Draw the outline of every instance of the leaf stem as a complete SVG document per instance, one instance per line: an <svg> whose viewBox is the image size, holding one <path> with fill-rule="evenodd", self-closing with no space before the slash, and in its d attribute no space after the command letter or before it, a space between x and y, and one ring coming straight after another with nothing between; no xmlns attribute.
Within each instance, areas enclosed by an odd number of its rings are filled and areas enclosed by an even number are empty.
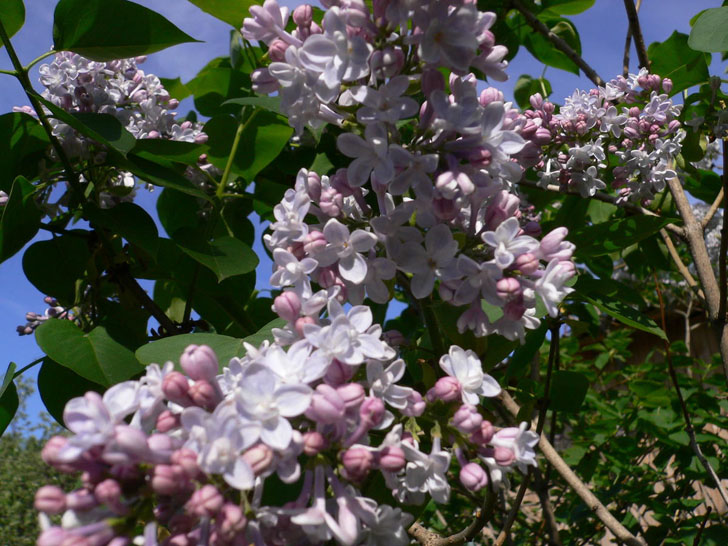
<svg viewBox="0 0 728 546"><path fill-rule="evenodd" d="M246 121L239 124L234 138L229 156L221 179L216 192L217 197L221 200L224 195L231 172L234 159L240 144L241 138L243 133L250 123L257 115L260 110L256 109Z"/></svg>
<svg viewBox="0 0 728 546"><path fill-rule="evenodd" d="M46 58L57 53L55 50L50 50L32 60L31 62L27 64L24 68L26 72L28 71L35 65Z"/></svg>

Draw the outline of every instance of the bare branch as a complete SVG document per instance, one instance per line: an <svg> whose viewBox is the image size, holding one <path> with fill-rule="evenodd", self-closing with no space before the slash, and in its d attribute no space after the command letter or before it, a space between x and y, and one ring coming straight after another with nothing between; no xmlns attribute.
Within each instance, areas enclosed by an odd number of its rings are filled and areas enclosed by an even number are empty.
<svg viewBox="0 0 728 546"><path fill-rule="evenodd" d="M705 302L705 295L699 287L697 282L688 269L684 264L681 259L678 252L666 230L662 229L660 233L672 259L681 274L688 284L690 288L694 290L701 299Z"/></svg>
<svg viewBox="0 0 728 546"><path fill-rule="evenodd" d="M634 0L624 0L624 2L629 22L629 26L634 40L640 66L649 69L650 65L645 44L640 25L636 7L635 8Z"/></svg>
<svg viewBox="0 0 728 546"><path fill-rule="evenodd" d="M723 171L722 176L723 210L723 218L719 259L719 283L720 301L718 313L719 318L725 325L726 319L726 307L728 295L728 257L725 255L728 254L728 174L727 170L728 166L728 140L723 140Z"/></svg>
<svg viewBox="0 0 728 546"><path fill-rule="evenodd" d="M587 485L582 481L558 454L546 437L542 434L539 440L539 448L544 457L554 468L585 503L596 516L618 539L629 546L648 546L644 540L635 536L616 519L591 491ZM520 410L519 406L505 390L499 396L503 404L510 413L516 416Z"/></svg>
<svg viewBox="0 0 728 546"><path fill-rule="evenodd" d="M629 67L630 51L632 39L632 31L630 26L629 26L626 34L624 51L623 58L623 76L627 77L629 73ZM637 0L635 8L638 13L639 11L642 0Z"/></svg>
<svg viewBox="0 0 728 546"><path fill-rule="evenodd" d="M722 186L713 203L711 205L708 211L704 217L701 222L701 226L704 230L710 222L719 208L720 208L723 203L725 192Z"/></svg>
<svg viewBox="0 0 728 546"><path fill-rule="evenodd" d="M595 85L600 86L604 85L604 81L596 72L571 46L561 38L550 30L547 26L525 7L521 0L511 0L512 6L522 14L532 28L544 36L553 43L555 47L561 51L580 68L584 73Z"/></svg>

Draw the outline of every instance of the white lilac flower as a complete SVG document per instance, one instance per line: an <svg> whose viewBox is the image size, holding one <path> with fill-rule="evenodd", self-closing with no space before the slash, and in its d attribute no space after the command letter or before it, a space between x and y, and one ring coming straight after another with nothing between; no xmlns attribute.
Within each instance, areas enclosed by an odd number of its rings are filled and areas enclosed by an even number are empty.
<svg viewBox="0 0 728 546"><path fill-rule="evenodd" d="M394 177L394 167L388 152L387 128L381 123L371 123L365 127L365 139L351 133L342 133L337 139L337 145L340 151L346 156L354 159L347 168L347 179L352 186L359 187L366 183L370 176L375 176L377 183L386 184Z"/></svg>
<svg viewBox="0 0 728 546"><path fill-rule="evenodd" d="M401 269L413 275L411 286L412 293L416 298L421 299L428 296L433 290L436 277L446 280L454 278L457 274L454 257L459 245L453 238L450 228L444 224L438 224L429 230L425 237L425 249L418 243L405 243L400 249L396 261Z"/></svg>
<svg viewBox="0 0 728 546"><path fill-rule="evenodd" d="M393 362L385 369L382 362L373 360L368 361L366 367L367 381L370 387L370 395L381 399L394 408L402 409L407 406L408 399L412 392L411 388L399 386L395 383L400 380L404 374L406 366L404 360L398 359Z"/></svg>
<svg viewBox="0 0 728 546"><path fill-rule="evenodd" d="M571 183L576 186L581 196L587 198L595 195L597 191L606 188L606 184L598 178L597 166L592 165L582 172L571 172Z"/></svg>
<svg viewBox="0 0 728 546"><path fill-rule="evenodd" d="M619 137L622 133L622 127L626 122L629 116L625 114L618 114L617 110L615 106L610 106L606 111L604 115L601 119L600 131L605 132L611 132L614 137Z"/></svg>
<svg viewBox="0 0 728 546"><path fill-rule="evenodd" d="M445 130L453 130L463 134L473 134L479 131L480 114L481 110L475 86L469 81L459 78L452 81L452 97L444 91L438 89L431 92L428 101L432 107L437 118L434 128Z"/></svg>
<svg viewBox="0 0 728 546"><path fill-rule="evenodd" d="M502 276L502 269L493 263L488 262L478 263L468 256L460 255L457 262L458 270L464 277L461 282L454 295L454 304L459 305L468 304L481 297L493 305L501 306L501 302L497 295L496 287L496 283Z"/></svg>
<svg viewBox="0 0 728 546"><path fill-rule="evenodd" d="M360 506L365 506L366 510L358 514L365 525L363 546L406 546L411 541L406 529L413 521L413 516L397 508L382 504L380 505L372 499L359 496Z"/></svg>
<svg viewBox="0 0 728 546"><path fill-rule="evenodd" d="M300 45L300 42L285 32L290 10L287 6L281 8L276 0L265 0L262 6L254 5L249 8L251 14L254 18L245 18L242 25L241 33L246 40L255 40L269 43L275 39L280 38L294 45Z"/></svg>
<svg viewBox="0 0 728 546"><path fill-rule="evenodd" d="M409 86L409 78L404 75L398 75L377 89L366 86L360 86L352 89L351 92L354 99L363 105L357 112L357 121L366 124L382 122L394 125L399 120L414 116L418 110L418 103L410 97L402 96Z"/></svg>
<svg viewBox="0 0 728 546"><path fill-rule="evenodd" d="M263 364L252 363L243 370L242 376L235 393L235 400L245 420L255 424L258 428L261 441L274 449L281 450L286 449L291 442L293 431L291 424L286 418L297 416L305 412L311 402L312 390L308 385L300 384L283 384L278 381L275 373Z"/></svg>
<svg viewBox="0 0 728 546"><path fill-rule="evenodd" d="M494 248L495 263L499 268L504 269L510 266L519 255L532 251L539 247L538 241L532 237L525 235L518 235L521 230L518 220L514 216L501 223L495 231L488 231L482 234L483 241L488 245Z"/></svg>
<svg viewBox="0 0 728 546"><path fill-rule="evenodd" d="M401 443L401 447L405 453L408 461L405 471L404 486L409 491L415 493L429 493L435 502L442 503L447 503L450 495L450 486L446 474L450 464L451 454L441 449L441 441L439 437L434 437L430 454L425 454L407 442Z"/></svg>
<svg viewBox="0 0 728 546"><path fill-rule="evenodd" d="M271 285L277 287L293 286L299 294L307 295L311 294L309 275L318 267L319 263L314 258L304 258L300 261L291 253L281 248L277 248L273 250L273 256L275 264L278 268L273 274L270 279Z"/></svg>
<svg viewBox="0 0 728 546"><path fill-rule="evenodd" d="M308 233L308 226L305 222L305 218L310 208L310 199L305 192L288 189L281 202L274 207L273 212L276 221L271 224L270 228L273 232L270 242L270 246L287 246L293 243L302 241Z"/></svg>
<svg viewBox="0 0 728 546"><path fill-rule="evenodd" d="M272 345L263 358L261 362L274 372L281 384L309 384L323 377L328 366L316 359L309 360L312 349L308 342L302 340L294 343L289 347L287 352L277 345Z"/></svg>
<svg viewBox="0 0 728 546"><path fill-rule="evenodd" d="M558 314L558 305L566 295L573 292L573 288L565 287L564 283L570 279L574 274L573 266L568 262L561 262L557 259L552 259L541 277L536 282L534 286L534 290L542 299L550 315L554 317Z"/></svg>
<svg viewBox="0 0 728 546"><path fill-rule="evenodd" d="M377 241L376 235L370 232L361 229L357 229L350 233L347 227L332 217L324 226L323 233L327 243L325 248L315 253L319 265L323 268L338 262L338 270L342 278L356 284L360 284L365 280L367 273L367 262L361 253L367 252L373 248Z"/></svg>
<svg viewBox="0 0 728 546"><path fill-rule="evenodd" d="M527 422L522 422L518 428L514 427L505 428L500 430L495 433L491 441L492 445L498 447L504 447L512 450L515 456L516 464L523 473L527 472L527 466L537 466L535 455L534 446L539 442L539 435L534 432L525 430L528 426Z"/></svg>
<svg viewBox="0 0 728 546"><path fill-rule="evenodd" d="M390 156L395 167L402 169L394 177L387 188L392 195L403 195L411 186L418 197L427 198L432 195L432 180L430 176L437 168L439 158L438 154L415 154L396 144L391 144L389 149Z"/></svg>
<svg viewBox="0 0 728 546"><path fill-rule="evenodd" d="M462 399L465 404L479 405L479 396L494 397L501 393L501 387L494 378L483 372L482 364L475 353L470 350L464 350L458 346L452 345L449 350L448 354L441 357L439 363L441 368L450 376L458 380L462 389Z"/></svg>
<svg viewBox="0 0 728 546"><path fill-rule="evenodd" d="M478 26L480 15L475 5L470 3L450 8L447 1L429 5L435 9L431 18L421 37L418 52L419 58L426 63L433 65L447 66L460 73L467 72L468 68L475 57L478 45L478 37L480 33Z"/></svg>

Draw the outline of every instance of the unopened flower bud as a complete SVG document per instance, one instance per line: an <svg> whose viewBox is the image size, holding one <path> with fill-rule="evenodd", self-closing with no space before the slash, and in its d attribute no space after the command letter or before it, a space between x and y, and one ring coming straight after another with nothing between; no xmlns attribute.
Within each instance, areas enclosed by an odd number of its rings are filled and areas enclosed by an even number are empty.
<svg viewBox="0 0 728 546"><path fill-rule="evenodd" d="M323 232L316 230L312 230L305 236L304 240L304 244L303 248L306 254L310 255L314 255L317 251L321 250L326 247L327 242Z"/></svg>
<svg viewBox="0 0 728 546"><path fill-rule="evenodd" d="M297 26L306 27L310 26L313 21L313 10L312 6L307 4L303 4L296 7L293 12L292 15L293 20Z"/></svg>
<svg viewBox="0 0 728 546"><path fill-rule="evenodd" d="M178 465L167 465L159 464L154 467L151 483L152 488L157 495L171 496L185 489L189 482L188 478L183 468Z"/></svg>
<svg viewBox="0 0 728 546"><path fill-rule="evenodd" d="M351 379L355 373L356 367L347 365L342 363L335 358L330 365L324 378L327 384L336 387L345 383Z"/></svg>
<svg viewBox="0 0 728 546"><path fill-rule="evenodd" d="M389 472L397 472L403 469L406 464L406 459L404 451L400 448L396 446L386 446L378 452L377 462L380 469Z"/></svg>
<svg viewBox="0 0 728 546"><path fill-rule="evenodd" d="M502 466L509 466L515 462L516 458L515 454L510 448L504 447L499 446L494 448L494 458L497 463Z"/></svg>
<svg viewBox="0 0 728 546"><path fill-rule="evenodd" d="M481 466L475 463L468 463L461 468L459 475L460 481L465 488L473 492L477 492L488 484L488 479L487 474Z"/></svg>
<svg viewBox="0 0 728 546"><path fill-rule="evenodd" d="M299 317L301 310L301 301L297 294L292 289L284 292L275 298L273 306L273 310L282 318L288 322L294 322Z"/></svg>
<svg viewBox="0 0 728 546"><path fill-rule="evenodd" d="M268 56L272 62L284 62L285 58L285 52L290 45L284 41L280 39L276 38L271 43L268 50Z"/></svg>
<svg viewBox="0 0 728 546"><path fill-rule="evenodd" d="M435 69L428 69L423 70L421 81L423 94L427 97L435 90L445 90L445 83L443 74L439 71Z"/></svg>
<svg viewBox="0 0 728 546"><path fill-rule="evenodd" d="M662 87L665 92L669 94L671 91L673 87L673 83L671 79L669 78L664 78L662 82Z"/></svg>
<svg viewBox="0 0 728 546"><path fill-rule="evenodd" d="M519 255L514 262L513 269L519 270L523 273L527 275L531 275L537 271L540 266L540 262L534 254L529 252Z"/></svg>
<svg viewBox="0 0 728 546"><path fill-rule="evenodd" d="M383 402L381 399L374 397L368 397L361 403L359 414L363 423L367 424L370 428L375 427L381 424L385 415L385 407Z"/></svg>
<svg viewBox="0 0 728 546"><path fill-rule="evenodd" d="M156 429L161 433L166 433L180 426L180 418L179 414L175 414L168 410L164 410L157 418L156 425Z"/></svg>
<svg viewBox="0 0 728 546"><path fill-rule="evenodd" d="M422 415L426 407L426 404L420 393L414 390L410 394L407 399L407 406L401 410L401 413L406 416L414 417L418 417Z"/></svg>
<svg viewBox="0 0 728 546"><path fill-rule="evenodd" d="M504 300L508 300L522 293L520 283L516 278L510 277L503 277L496 282L496 289L498 297Z"/></svg>
<svg viewBox="0 0 728 546"><path fill-rule="evenodd" d="M189 388L190 388L188 380L182 373L174 371L166 375L162 383L162 390L166 398L173 402L185 407L194 405L194 404L189 395Z"/></svg>
<svg viewBox="0 0 728 546"><path fill-rule="evenodd" d="M66 495L66 507L71 510L83 512L88 511L98 506L98 501L91 491L84 489L79 489Z"/></svg>
<svg viewBox="0 0 728 546"><path fill-rule="evenodd" d="M207 410L212 411L222 399L221 394L213 385L213 384L206 380L197 380L190 387L188 393L194 404L197 406Z"/></svg>
<svg viewBox="0 0 728 546"><path fill-rule="evenodd" d="M185 505L188 511L200 517L214 517L221 509L224 503L223 497L214 485L207 484L194 492L191 497Z"/></svg>
<svg viewBox="0 0 728 546"><path fill-rule="evenodd" d="M242 458L246 461L253 471L256 476L263 474L270 466L273 461L274 454L270 447L262 443L258 443L247 450L243 453Z"/></svg>
<svg viewBox="0 0 728 546"><path fill-rule="evenodd" d="M36 546L59 546L67 539L69 535L68 531L60 527L50 527L42 532L36 542Z"/></svg>
<svg viewBox="0 0 728 546"><path fill-rule="evenodd" d="M231 541L245 529L247 521L240 507L232 503L228 502L223 507L220 515L217 519L219 531L223 540Z"/></svg>
<svg viewBox="0 0 728 546"><path fill-rule="evenodd" d="M251 78L252 88L256 93L265 94L273 93L279 89L279 81L271 75L267 68L255 69L251 74Z"/></svg>
<svg viewBox="0 0 728 546"><path fill-rule="evenodd" d="M365 389L358 383L347 383L349 384L342 385L336 388L336 391L344 402L346 409L359 407L366 397Z"/></svg>
<svg viewBox="0 0 728 546"><path fill-rule="evenodd" d="M441 400L445 402L451 402L461 398L461 383L455 378L450 376L446 376L439 379L431 389L427 392L426 397L428 401Z"/></svg>
<svg viewBox="0 0 728 546"><path fill-rule="evenodd" d="M452 422L453 426L465 434L469 434L480 429L483 418L478 412L475 406L468 404L463 404L455 413L452 418Z"/></svg>
<svg viewBox="0 0 728 546"><path fill-rule="evenodd" d="M121 498L122 492L121 487L117 481L113 479L106 479L98 484L94 490L94 494L98 501L106 506L117 515L123 515L128 512L128 507L125 506Z"/></svg>
<svg viewBox="0 0 728 546"><path fill-rule="evenodd" d="M316 431L310 431L303 434L303 451L307 456L311 457L316 455L326 447L326 442L322 434Z"/></svg>
<svg viewBox="0 0 728 546"><path fill-rule="evenodd" d="M481 92L479 99L480 104L484 107L493 102L504 102L504 96L501 91L494 87L488 87Z"/></svg>
<svg viewBox="0 0 728 546"><path fill-rule="evenodd" d="M296 319L294 326L295 331L302 337L304 336L304 326L308 324L316 324L316 320L309 316L304 316Z"/></svg>
<svg viewBox="0 0 728 546"><path fill-rule="evenodd" d="M311 420L324 424L333 424L343 418L346 409L345 402L334 388L326 384L321 384L316 387L311 400L311 404L305 414Z"/></svg>
<svg viewBox="0 0 728 546"><path fill-rule="evenodd" d="M371 469L374 457L370 451L363 447L353 447L344 452L342 456L342 461L347 477L354 481L361 481L366 477Z"/></svg>
<svg viewBox="0 0 728 546"><path fill-rule="evenodd" d="M66 496L63 490L56 486L47 485L40 488L35 494L34 505L35 509L50 515L55 515L63 513L66 508Z"/></svg>
<svg viewBox="0 0 728 546"><path fill-rule="evenodd" d="M190 345L184 351L180 358L180 365L188 376L195 381L199 380L214 381L219 371L219 362L213 349L206 345Z"/></svg>
<svg viewBox="0 0 728 546"><path fill-rule="evenodd" d="M543 96L539 93L535 93L529 97L529 101L531 106L534 110L539 110L543 107L544 101Z"/></svg>
<svg viewBox="0 0 728 546"><path fill-rule="evenodd" d="M183 470L186 476L192 479L196 478L200 471L197 461L198 457L197 453L188 448L181 448L173 453L171 457L171 462L176 465L179 465Z"/></svg>

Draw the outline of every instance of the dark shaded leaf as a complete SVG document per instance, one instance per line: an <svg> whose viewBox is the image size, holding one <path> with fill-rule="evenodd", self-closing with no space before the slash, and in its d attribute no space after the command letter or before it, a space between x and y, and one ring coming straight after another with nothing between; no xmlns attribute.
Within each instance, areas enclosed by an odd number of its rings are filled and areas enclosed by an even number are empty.
<svg viewBox="0 0 728 546"><path fill-rule="evenodd" d="M59 51L70 50L97 61L107 61L149 54L177 44L196 41L158 13L140 5L126 0L60 0L55 8L53 29L54 49Z"/></svg>
<svg viewBox="0 0 728 546"><path fill-rule="evenodd" d="M589 380L582 374L577 372L560 370L553 372L550 394L549 395L549 407L554 410L574 413L580 409L586 395L589 385Z"/></svg>
<svg viewBox="0 0 728 546"><path fill-rule="evenodd" d="M114 234L119 235L125 239L131 244L141 249L154 259L157 254L159 244L157 227L151 216L142 208L134 203L125 202L108 209L101 209L89 206L85 207L85 214L94 226L106 228Z"/></svg>
<svg viewBox="0 0 728 546"><path fill-rule="evenodd" d="M198 232L187 229L183 229L175 233L175 240L181 249L193 259L211 270L220 281L232 276L241 275L255 270L259 260L257 256L249 246L234 237L224 236L211 241L205 241Z"/></svg>
<svg viewBox="0 0 728 546"><path fill-rule="evenodd" d="M75 236L69 234L32 244L25 252L23 259L23 269L27 278L40 292L57 298L62 305L70 306L74 304L76 300L77 281L83 277L90 256L90 251L84 238ZM86 230L77 232L87 234Z"/></svg>
<svg viewBox="0 0 728 546"><path fill-rule="evenodd" d="M0 398L0 436L2 435L9 425L14 417L19 406L19 400L16 388L14 382L11 381Z"/></svg>
<svg viewBox="0 0 728 546"><path fill-rule="evenodd" d="M102 394L105 389L100 385L84 378L49 358L45 358L38 374L38 388L40 396L47 410L56 421L64 426L63 413L66 403L73 398L82 396L87 392L92 391Z"/></svg>
<svg viewBox="0 0 728 546"><path fill-rule="evenodd" d="M9 193L8 200L0 214L0 262L4 261L15 254L28 242L33 238L38 231L41 218L41 212L34 202L33 195L36 189L24 177L17 177L14 182Z"/></svg>
<svg viewBox="0 0 728 546"><path fill-rule="evenodd" d="M688 48L688 35L676 31L665 41L660 43L656 42L651 44L648 49L648 56L651 62L651 72L672 80L673 84L670 95L673 95L692 86L705 82L709 79L708 64L710 55Z"/></svg>
<svg viewBox="0 0 728 546"><path fill-rule="evenodd" d="M31 180L37 173L40 159L44 157L50 146L50 140L39 122L30 115L23 113L8 113L0 116L0 132L3 136L0 140L0 189L9 193L13 182L18 175L24 175Z"/></svg>
<svg viewBox="0 0 728 546"><path fill-rule="evenodd" d="M25 8L22 0L3 0L0 4L0 19L9 38L12 38L23 26L25 19ZM0 39L0 48L4 46L4 42Z"/></svg>
<svg viewBox="0 0 728 546"><path fill-rule="evenodd" d="M575 256L580 258L610 254L624 249L631 245L651 236L673 220L668 218L649 216L634 216L583 227L570 232L569 238L576 246Z"/></svg>

